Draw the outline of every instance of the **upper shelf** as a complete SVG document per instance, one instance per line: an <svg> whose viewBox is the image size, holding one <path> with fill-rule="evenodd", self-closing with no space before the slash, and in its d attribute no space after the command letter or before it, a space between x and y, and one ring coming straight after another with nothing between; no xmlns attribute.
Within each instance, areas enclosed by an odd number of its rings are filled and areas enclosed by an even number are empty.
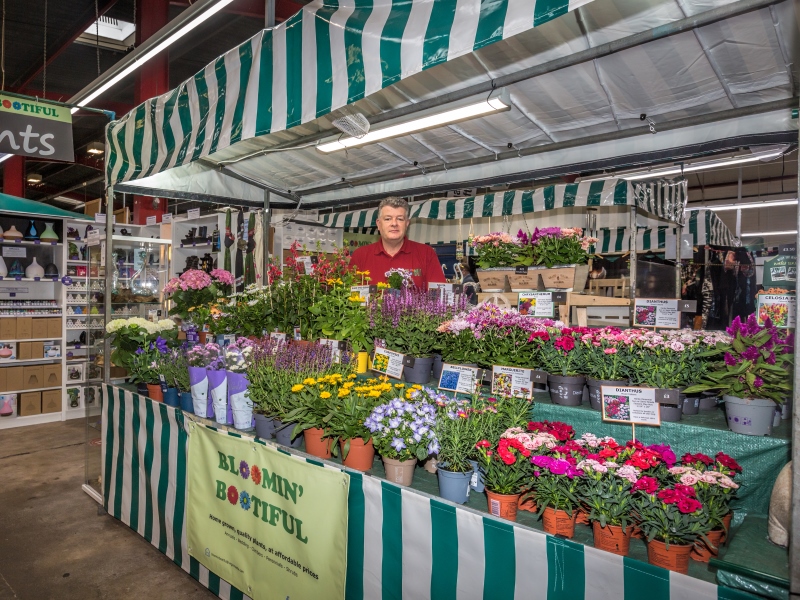
<svg viewBox="0 0 800 600"><path fill-rule="evenodd" d="M0 244L5 245L15 245L36 246L55 247L63 245L61 242L51 242L36 240L29 240L21 239L11 240L7 240L0 238Z"/></svg>

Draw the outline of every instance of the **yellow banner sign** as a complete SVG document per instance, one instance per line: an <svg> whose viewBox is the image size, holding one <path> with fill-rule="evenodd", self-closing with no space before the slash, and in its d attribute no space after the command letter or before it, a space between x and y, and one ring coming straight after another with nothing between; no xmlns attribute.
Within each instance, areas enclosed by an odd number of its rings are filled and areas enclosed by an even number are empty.
<svg viewBox="0 0 800 600"><path fill-rule="evenodd" d="M344 599L347 543L347 503L350 477L344 472L317 466L258 443L251 439L234 437L193 422L189 426L187 526L188 552L199 562L255 600Z"/></svg>

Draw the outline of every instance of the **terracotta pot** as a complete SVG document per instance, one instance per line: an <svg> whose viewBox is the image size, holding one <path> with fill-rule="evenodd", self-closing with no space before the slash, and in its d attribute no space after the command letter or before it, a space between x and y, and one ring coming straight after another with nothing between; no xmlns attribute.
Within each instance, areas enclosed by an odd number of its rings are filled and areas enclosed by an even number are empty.
<svg viewBox="0 0 800 600"><path fill-rule="evenodd" d="M574 535L574 530L576 518L576 511L573 511L572 515L563 510L546 507L542 516L544 532L556 535L561 535L567 538L572 538Z"/></svg>
<svg viewBox="0 0 800 600"><path fill-rule="evenodd" d="M306 453L324 459L331 458L332 439L322 437L325 433L324 429L316 428L310 428L303 431Z"/></svg>
<svg viewBox="0 0 800 600"><path fill-rule="evenodd" d="M576 516L575 520L576 524L590 525L589 517L587 512L581 508L575 510Z"/></svg>
<svg viewBox="0 0 800 600"><path fill-rule="evenodd" d="M696 561L705 563L709 562L710 558L715 557L718 555L724 530L719 529L708 532L707 536L712 544L713 548L709 546L707 542L701 538L698 538L692 548L690 558Z"/></svg>
<svg viewBox="0 0 800 600"><path fill-rule="evenodd" d="M349 439L350 445L347 456L342 462L344 466L361 471L366 471L372 469L375 453L374 447L372 439L365 443L362 438ZM345 441L339 441L341 456L344 456L344 451Z"/></svg>
<svg viewBox="0 0 800 600"><path fill-rule="evenodd" d="M493 492L486 490L489 512L493 515L512 521L516 521L519 499L522 494L510 494L512 495L498 494Z"/></svg>
<svg viewBox="0 0 800 600"><path fill-rule="evenodd" d="M730 528L733 515L733 511L732 510L722 518L724 528L723 533L721 539L721 543L726 544L729 536Z"/></svg>
<svg viewBox="0 0 800 600"><path fill-rule="evenodd" d="M207 340L208 332L202 330L198 332L198 339L201 344L206 344Z"/></svg>
<svg viewBox="0 0 800 600"><path fill-rule="evenodd" d="M632 528L630 525L625 531L622 527L608 524L603 528L598 520L593 523L594 542L594 546L599 549L623 556L627 555L629 550Z"/></svg>
<svg viewBox="0 0 800 600"><path fill-rule="evenodd" d="M667 546L664 542L656 540L651 540L647 545L648 562L653 565L684 574L688 574L689 557L692 551L693 546L689 544L680 545L676 544L670 544Z"/></svg>
<svg viewBox="0 0 800 600"><path fill-rule="evenodd" d="M161 387L159 384L154 385L152 384L147 384L148 397L154 400L159 402L163 402L163 395Z"/></svg>
<svg viewBox="0 0 800 600"><path fill-rule="evenodd" d="M631 532L630 536L631 538L640 539L644 540L646 537L640 527L634 525Z"/></svg>
<svg viewBox="0 0 800 600"><path fill-rule="evenodd" d="M521 510L533 513L538 513L538 508L536 502L535 497L531 495L520 495L518 502L518 509Z"/></svg>
<svg viewBox="0 0 800 600"><path fill-rule="evenodd" d="M383 457L383 461L387 480L400 485L406 486L410 486L413 479L414 472L417 462L416 458L404 461Z"/></svg>

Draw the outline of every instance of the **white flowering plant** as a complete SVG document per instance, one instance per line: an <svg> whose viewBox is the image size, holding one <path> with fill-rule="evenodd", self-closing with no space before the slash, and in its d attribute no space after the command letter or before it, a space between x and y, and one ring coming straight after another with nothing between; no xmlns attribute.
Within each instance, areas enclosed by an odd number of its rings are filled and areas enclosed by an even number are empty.
<svg viewBox="0 0 800 600"><path fill-rule="evenodd" d="M131 371L134 366L134 357L137 351L141 349L147 350L159 337L163 339L167 345L175 345L178 331L175 322L171 319L165 319L154 322L138 317L133 317L126 319L116 319L109 322L106 327L106 335L112 339L113 351L111 357L113 364Z"/></svg>

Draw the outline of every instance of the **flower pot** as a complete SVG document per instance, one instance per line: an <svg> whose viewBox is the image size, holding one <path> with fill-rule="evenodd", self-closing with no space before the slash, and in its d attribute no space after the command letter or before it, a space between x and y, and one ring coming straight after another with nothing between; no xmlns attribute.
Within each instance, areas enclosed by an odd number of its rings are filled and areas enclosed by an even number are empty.
<svg viewBox="0 0 800 600"><path fill-rule="evenodd" d="M367 471L372 469L375 455L374 445L372 439L365 443L363 438L354 438L349 440L349 450L345 458L344 455L345 441L340 440L340 453L343 458L342 463L344 466L361 471Z"/></svg>
<svg viewBox="0 0 800 600"><path fill-rule="evenodd" d="M648 562L653 565L683 574L688 574L689 557L692 551L692 544L687 544L683 545L673 544L666 545L663 541L655 540L647 542L647 548Z"/></svg>
<svg viewBox="0 0 800 600"><path fill-rule="evenodd" d="M574 512L575 516L575 524L590 525L589 514L582 508L576 508Z"/></svg>
<svg viewBox="0 0 800 600"><path fill-rule="evenodd" d="M546 289L553 289L580 292L585 289L589 271L588 265L555 265L549 268L545 267L535 267L529 268L529 273L541 276L542 282Z"/></svg>
<svg viewBox="0 0 800 600"><path fill-rule="evenodd" d="M625 531L621 526L617 526L608 524L603 528L598 521L593 522L594 546L599 549L623 556L627 555L629 551L632 527L630 525Z"/></svg>
<svg viewBox="0 0 800 600"><path fill-rule="evenodd" d="M356 373L361 374L366 373L368 369L368 365L369 353L365 352L359 352L357 356L357 366Z"/></svg>
<svg viewBox="0 0 800 600"><path fill-rule="evenodd" d="M582 404L583 392L586 380L584 376L570 376L554 375L552 374L548 376L548 385L550 389L551 400L554 404L568 406L579 406Z"/></svg>
<svg viewBox="0 0 800 600"><path fill-rule="evenodd" d="M692 547L690 558L695 561L708 563L710 559L718 555L724 530L720 529L716 529L707 533L707 536L712 546L711 546L702 538L698 538Z"/></svg>
<svg viewBox="0 0 800 600"><path fill-rule="evenodd" d="M473 460L469 460L469 461L473 468L473 473L470 482L470 486L475 492L482 493L484 490L483 475L483 471L481 467L478 462Z"/></svg>
<svg viewBox="0 0 800 600"><path fill-rule="evenodd" d="M232 418L232 424L237 429L251 429L253 426L253 404L249 396L249 381L245 374L231 371L228 371L227 377L228 381L228 405L229 411L228 416Z"/></svg>
<svg viewBox="0 0 800 600"><path fill-rule="evenodd" d="M699 413L700 400L700 396L685 396L682 405L682 415L695 415Z"/></svg>
<svg viewBox="0 0 800 600"><path fill-rule="evenodd" d="M194 413L199 416L208 418L213 416L213 404L210 400L208 392L209 385L207 371L204 367L188 367L191 395L193 403Z"/></svg>
<svg viewBox="0 0 800 600"><path fill-rule="evenodd" d="M503 267L498 268L482 269L476 270L482 291L488 293L506 292L507 282L507 276L509 273L513 274L516 270Z"/></svg>
<svg viewBox="0 0 800 600"><path fill-rule="evenodd" d="M208 370L207 372L209 393L212 399L214 417L217 423L223 424L227 424L227 373L223 370Z"/></svg>
<svg viewBox="0 0 800 600"><path fill-rule="evenodd" d="M774 413L772 426L777 428L780 424L782 419L781 420L782 412L781 407L776 405L775 411Z"/></svg>
<svg viewBox="0 0 800 600"><path fill-rule="evenodd" d="M573 511L572 515L563 510L547 507L544 511L542 517L544 531L553 535L561 535L567 538L572 538L574 535L574 529L576 517L576 511Z"/></svg>
<svg viewBox="0 0 800 600"><path fill-rule="evenodd" d="M296 424L297 423L289 423L285 424L276 418L275 423L275 438L278 443L282 445L297 448L303 443L303 436L300 434L292 438L292 433Z"/></svg>
<svg viewBox="0 0 800 600"><path fill-rule="evenodd" d="M180 402L177 388L172 387L168 387L166 391L163 394L163 399L164 403L171 407L178 408L180 407Z"/></svg>
<svg viewBox="0 0 800 600"><path fill-rule="evenodd" d="M723 399L725 403L725 410L729 428L736 433L761 436L771 434L774 414L776 405L774 401L767 399L746 399L725 395Z"/></svg>
<svg viewBox="0 0 800 600"><path fill-rule="evenodd" d="M674 404L660 404L660 415L661 421L672 422L676 422L680 421L683 413L683 402L686 395L676 389L672 390L678 398L678 402Z"/></svg>
<svg viewBox="0 0 800 600"><path fill-rule="evenodd" d="M440 467L437 471L439 485L440 497L458 504L464 504L469 499L470 481L474 471L463 472L465 473L450 471Z"/></svg>
<svg viewBox="0 0 800 600"><path fill-rule="evenodd" d="M201 330L199 331L198 332L198 340L200 344L206 344L207 340L208 332Z"/></svg>
<svg viewBox="0 0 800 600"><path fill-rule="evenodd" d="M721 543L726 544L730 536L730 529L733 516L733 511L731 511L722 517L723 527L723 533L721 537Z"/></svg>
<svg viewBox="0 0 800 600"><path fill-rule="evenodd" d="M331 458L332 439L321 437L325 434L325 430L318 428L310 428L303 431L303 435L305 443L305 452L314 456L325 459Z"/></svg>
<svg viewBox="0 0 800 600"><path fill-rule="evenodd" d="M536 502L535 495L529 494L523 494L519 496L518 505L518 510L522 510L528 512L534 513L534 514L538 513L538 506Z"/></svg>
<svg viewBox="0 0 800 600"><path fill-rule="evenodd" d="M431 355L430 357L415 357L413 367L405 366L403 370L403 377L406 382L414 384L428 384L431 380L432 367L434 359Z"/></svg>
<svg viewBox="0 0 800 600"><path fill-rule="evenodd" d="M391 482L405 486L410 486L412 482L415 468L417 462L417 458L401 461L383 456L383 462L386 474L386 479Z"/></svg>
<svg viewBox="0 0 800 600"><path fill-rule="evenodd" d="M712 410L716 409L718 403L719 397L716 393L712 392L702 392L700 397L699 406L700 411Z"/></svg>
<svg viewBox="0 0 800 600"><path fill-rule="evenodd" d="M490 514L511 521L516 521L519 499L522 494L499 494L486 489L488 507Z"/></svg>
<svg viewBox="0 0 800 600"><path fill-rule="evenodd" d="M138 383L137 384L137 393L140 395L144 396L148 396L148 385L142 382Z"/></svg>
<svg viewBox="0 0 800 600"><path fill-rule="evenodd" d="M790 418L792 413L793 398L790 396L785 398L781 406L782 415L781 416L782 420L786 420Z"/></svg>
<svg viewBox="0 0 800 600"><path fill-rule="evenodd" d="M587 377L586 382L589 392L589 401L591 406L594 410L601 411L602 409L602 405L601 386L626 386L629 382L626 380L599 380Z"/></svg>
<svg viewBox="0 0 800 600"><path fill-rule="evenodd" d="M147 396L152 399L159 402L163 402L164 399L160 384L147 384Z"/></svg>
<svg viewBox="0 0 800 600"><path fill-rule="evenodd" d="M194 407L193 398L191 392L179 392L179 401L181 410L186 413L194 414Z"/></svg>
<svg viewBox="0 0 800 600"><path fill-rule="evenodd" d="M254 414L255 420L255 428L257 437L264 439L273 439L275 435L275 420L271 417L258 413Z"/></svg>
<svg viewBox="0 0 800 600"><path fill-rule="evenodd" d="M443 360L441 354L434 354L433 358L434 358L432 370L432 376L434 381L438 382L441 376L443 365Z"/></svg>

